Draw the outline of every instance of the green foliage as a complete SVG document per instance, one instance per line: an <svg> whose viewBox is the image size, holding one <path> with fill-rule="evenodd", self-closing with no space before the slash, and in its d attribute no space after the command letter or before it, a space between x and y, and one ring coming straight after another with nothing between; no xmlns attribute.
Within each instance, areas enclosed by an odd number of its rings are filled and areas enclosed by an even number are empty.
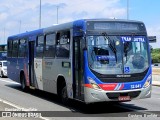
<svg viewBox="0 0 160 120"><path fill-rule="evenodd" d="M157 49L153 49L151 53L152 59L152 63L160 63L160 48L155 48Z"/></svg>

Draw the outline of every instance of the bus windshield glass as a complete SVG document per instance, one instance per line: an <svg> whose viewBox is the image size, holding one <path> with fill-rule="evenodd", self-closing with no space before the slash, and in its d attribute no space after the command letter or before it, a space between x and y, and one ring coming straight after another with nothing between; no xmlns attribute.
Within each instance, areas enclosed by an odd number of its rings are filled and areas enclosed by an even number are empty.
<svg viewBox="0 0 160 120"><path fill-rule="evenodd" d="M89 36L87 37L88 49L88 57L89 65L90 69L100 74L131 74L144 72L149 66L149 60L147 44L147 37L143 36L113 36L102 35L98 36Z"/></svg>

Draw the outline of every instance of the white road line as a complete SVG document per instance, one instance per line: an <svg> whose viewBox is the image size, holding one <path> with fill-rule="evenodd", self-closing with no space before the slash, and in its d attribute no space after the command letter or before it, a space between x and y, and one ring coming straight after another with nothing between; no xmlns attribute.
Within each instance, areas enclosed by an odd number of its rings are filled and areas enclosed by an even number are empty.
<svg viewBox="0 0 160 120"><path fill-rule="evenodd" d="M9 83L18 84L20 83L18 83L13 81L9 81L0 79L0 81Z"/></svg>
<svg viewBox="0 0 160 120"><path fill-rule="evenodd" d="M0 97L0 102L2 102L9 105L18 109L19 109L23 108L10 102L2 99Z"/></svg>
<svg viewBox="0 0 160 120"><path fill-rule="evenodd" d="M8 101L0 98L0 102L2 102L15 108L18 110L23 110L23 109L27 110L27 108L22 107ZM49 119L42 117L40 117L40 119L46 120L50 120ZM37 110L37 112L38 112L38 111Z"/></svg>

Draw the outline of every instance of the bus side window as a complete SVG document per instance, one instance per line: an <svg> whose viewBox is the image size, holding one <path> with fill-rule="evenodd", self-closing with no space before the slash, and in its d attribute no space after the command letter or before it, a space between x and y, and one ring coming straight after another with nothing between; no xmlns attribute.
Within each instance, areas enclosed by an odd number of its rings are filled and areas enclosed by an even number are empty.
<svg viewBox="0 0 160 120"><path fill-rule="evenodd" d="M12 40L8 41L8 49L9 47L7 55L8 57L12 57L12 53L13 49L12 51L13 47L12 48L13 44L12 46Z"/></svg>
<svg viewBox="0 0 160 120"><path fill-rule="evenodd" d="M57 33L56 42L56 56L62 58L69 58L70 48L70 32L69 31L65 31L63 32Z"/></svg>
<svg viewBox="0 0 160 120"><path fill-rule="evenodd" d="M46 41L44 53L44 57L54 57L55 55L55 34L50 34L46 35Z"/></svg>
<svg viewBox="0 0 160 120"><path fill-rule="evenodd" d="M18 56L21 57L25 57L26 55L26 40L25 39L21 39L19 42L19 51Z"/></svg>
<svg viewBox="0 0 160 120"><path fill-rule="evenodd" d="M12 57L18 57L18 51L19 41L18 40L14 40L13 42L13 46Z"/></svg>
<svg viewBox="0 0 160 120"><path fill-rule="evenodd" d="M44 36L38 36L36 48L36 57L42 58L43 56L44 42Z"/></svg>

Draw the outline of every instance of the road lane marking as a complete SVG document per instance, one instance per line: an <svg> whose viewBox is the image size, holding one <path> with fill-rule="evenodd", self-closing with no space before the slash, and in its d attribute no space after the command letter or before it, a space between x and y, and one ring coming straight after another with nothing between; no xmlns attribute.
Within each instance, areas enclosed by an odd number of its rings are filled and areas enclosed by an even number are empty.
<svg viewBox="0 0 160 120"><path fill-rule="evenodd" d="M20 83L18 83L13 81L9 81L0 79L0 81L9 83L18 84Z"/></svg>
<svg viewBox="0 0 160 120"><path fill-rule="evenodd" d="M27 109L25 110L27 110L28 109L21 106L19 106L15 104L1 98L0 97L0 102L4 103L13 107L19 110ZM42 117L38 117L41 119L46 120L50 120L48 118ZM28 111L26 111L26 112L27 112ZM38 112L38 111L37 110L37 112Z"/></svg>

